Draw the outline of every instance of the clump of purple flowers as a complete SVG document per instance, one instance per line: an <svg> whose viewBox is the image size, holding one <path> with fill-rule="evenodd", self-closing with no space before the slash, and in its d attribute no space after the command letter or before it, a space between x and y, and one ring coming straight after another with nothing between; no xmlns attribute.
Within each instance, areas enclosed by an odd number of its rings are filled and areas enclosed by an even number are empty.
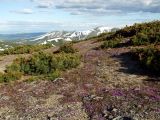
<svg viewBox="0 0 160 120"><path fill-rule="evenodd" d="M123 91L120 89L115 89L111 90L112 97L113 96L118 96L116 97L120 96L124 96L125 95Z"/></svg>

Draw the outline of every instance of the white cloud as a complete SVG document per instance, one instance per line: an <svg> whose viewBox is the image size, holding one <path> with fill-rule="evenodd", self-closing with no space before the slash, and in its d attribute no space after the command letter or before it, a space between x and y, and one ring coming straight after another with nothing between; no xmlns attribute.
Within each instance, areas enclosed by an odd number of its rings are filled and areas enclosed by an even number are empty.
<svg viewBox="0 0 160 120"><path fill-rule="evenodd" d="M117 11L120 12L124 13L137 12L141 12L139 11L145 12L160 13L160 0L31 0L38 4L38 7L48 8L52 6L52 7L56 7L57 9L61 9L69 11L71 11L69 12L76 15L88 13L91 14L98 14L103 13L109 14L111 11L111 14L114 14L114 11L117 15Z"/></svg>
<svg viewBox="0 0 160 120"><path fill-rule="evenodd" d="M51 8L53 6L54 2L54 0L32 0L30 1L34 2L38 4L37 7L40 8Z"/></svg>
<svg viewBox="0 0 160 120"><path fill-rule="evenodd" d="M54 27L59 27L61 23L60 23L56 21L0 21L0 32L7 33L17 33L21 32L22 33L27 32L31 32L35 31L38 32L45 31L49 31L54 29Z"/></svg>
<svg viewBox="0 0 160 120"><path fill-rule="evenodd" d="M10 11L13 13L22 14L32 14L33 12L33 10L28 8L20 10L14 10Z"/></svg>
<svg viewBox="0 0 160 120"><path fill-rule="evenodd" d="M51 21L45 21L47 22L43 21L0 21L0 32L3 33L23 33L36 32L34 31L39 32L47 31L50 32L48 31L61 30L85 30L89 28L93 28L101 25L100 23L92 22L93 23L89 22L85 22L73 23L67 22L63 23L65 22Z"/></svg>
<svg viewBox="0 0 160 120"><path fill-rule="evenodd" d="M152 0L144 0L144 2L143 0L144 4L149 5L154 1Z"/></svg>

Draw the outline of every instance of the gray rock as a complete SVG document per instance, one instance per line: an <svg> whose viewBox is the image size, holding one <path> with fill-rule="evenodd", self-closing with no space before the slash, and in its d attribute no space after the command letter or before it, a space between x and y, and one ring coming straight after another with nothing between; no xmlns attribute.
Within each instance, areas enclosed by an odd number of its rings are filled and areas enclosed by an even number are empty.
<svg viewBox="0 0 160 120"><path fill-rule="evenodd" d="M117 109L115 108L111 111L116 112L117 112Z"/></svg>
<svg viewBox="0 0 160 120"><path fill-rule="evenodd" d="M63 78L55 78L57 79L53 80L54 83L59 81L63 81L65 79Z"/></svg>
<svg viewBox="0 0 160 120"><path fill-rule="evenodd" d="M130 117L125 117L119 116L113 119L114 120L135 120Z"/></svg>

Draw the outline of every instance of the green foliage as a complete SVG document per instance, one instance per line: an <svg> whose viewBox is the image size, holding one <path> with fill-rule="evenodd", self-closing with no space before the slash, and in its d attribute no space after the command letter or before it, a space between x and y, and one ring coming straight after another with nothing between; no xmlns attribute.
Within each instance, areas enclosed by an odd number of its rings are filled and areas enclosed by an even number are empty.
<svg viewBox="0 0 160 120"><path fill-rule="evenodd" d="M0 52L0 55L4 55L17 54L23 54L28 53L26 54L31 53L43 50L43 49L47 49L53 46L50 44L46 44L48 45L27 45L17 46L13 48L5 49L5 50Z"/></svg>
<svg viewBox="0 0 160 120"><path fill-rule="evenodd" d="M134 58L135 58L144 66L148 68L152 71L154 71L158 73L160 73L160 52L158 48L159 48L160 40L160 21L154 21L152 22L139 24L135 24L132 26L126 26L126 27L115 32L111 32L105 35L102 37L107 39L101 47L102 48L111 48L118 47L123 45L132 46L141 46L145 47L141 49L137 49L132 51ZM147 47L148 45L153 45L152 47ZM146 46L147 48L145 48Z"/></svg>
<svg viewBox="0 0 160 120"><path fill-rule="evenodd" d="M53 79L54 79L60 75L60 72L65 70L77 67L80 63L80 56L78 55L69 53L69 54L64 53L56 54L48 54L43 52L39 52L28 58L19 58L14 61L12 65L8 66L6 71L8 72L13 71L19 72L23 73L27 75L42 75L46 76L45 78L50 80Z"/></svg>
<svg viewBox="0 0 160 120"><path fill-rule="evenodd" d="M2 74L4 73L0 73L0 81L1 83L6 82L14 81L21 78L22 74L23 73L17 72L8 72L6 73Z"/></svg>
<svg viewBox="0 0 160 120"><path fill-rule="evenodd" d="M51 73L44 77L45 79L53 81L54 80L60 76L60 72L61 71L57 70L55 71L52 73Z"/></svg>
<svg viewBox="0 0 160 120"><path fill-rule="evenodd" d="M19 71L20 67L18 64L13 64L9 66L8 65L6 71L7 73L10 72L14 71L19 72L21 71Z"/></svg>
<svg viewBox="0 0 160 120"><path fill-rule="evenodd" d="M105 35L102 36L104 36L103 39L106 38L104 39L108 41L111 40L115 40L121 38L123 39L121 40L128 38L126 39L131 39L132 43L131 45L144 45L155 44L159 44L160 40L160 21L153 21L153 22L138 24L132 25L134 26L128 26L130 27L126 26L125 28L118 30L115 32L111 32Z"/></svg>
<svg viewBox="0 0 160 120"><path fill-rule="evenodd" d="M28 81L32 81L40 79L50 80L54 80L56 78L60 76L61 71L68 70L66 69L71 69L77 67L80 63L80 56L76 54L70 53L64 53L64 52L57 54L52 54L41 52L34 54L28 58L19 58L15 59L13 63L9 66L7 68L4 74L2 73L0 73L0 82L7 82L14 81L20 79L22 75L30 75L39 76L37 77L32 77L27 80Z"/></svg>
<svg viewBox="0 0 160 120"><path fill-rule="evenodd" d="M117 39L118 40L113 40L105 41L101 46L102 49L107 48L113 48L121 46L120 45L121 40Z"/></svg>
<svg viewBox="0 0 160 120"><path fill-rule="evenodd" d="M26 82L31 82L41 80L51 80L52 81L59 77L61 73L59 70L56 70L52 73L51 73L44 75L33 76L29 77L26 81L25 79Z"/></svg>
<svg viewBox="0 0 160 120"><path fill-rule="evenodd" d="M39 79L40 78L36 76L32 76L30 77L24 81L29 82L38 81Z"/></svg>
<svg viewBox="0 0 160 120"><path fill-rule="evenodd" d="M77 55L71 54L67 54L63 53L61 54L55 55L55 58L57 62L57 68L61 70L69 69L74 68L80 64L80 57Z"/></svg>
<svg viewBox="0 0 160 120"><path fill-rule="evenodd" d="M70 53L75 53L76 51L77 50L73 48L73 44L69 43L65 44L61 46L60 45L59 52Z"/></svg>
<svg viewBox="0 0 160 120"><path fill-rule="evenodd" d="M146 45L150 43L149 39L147 35L143 33L138 33L137 35L132 38L132 41L134 45Z"/></svg>
<svg viewBox="0 0 160 120"><path fill-rule="evenodd" d="M149 47L145 48L137 49L132 50L133 57L137 59L142 65L148 68L152 71L154 71L158 73L160 73L160 52L157 48L153 47Z"/></svg>

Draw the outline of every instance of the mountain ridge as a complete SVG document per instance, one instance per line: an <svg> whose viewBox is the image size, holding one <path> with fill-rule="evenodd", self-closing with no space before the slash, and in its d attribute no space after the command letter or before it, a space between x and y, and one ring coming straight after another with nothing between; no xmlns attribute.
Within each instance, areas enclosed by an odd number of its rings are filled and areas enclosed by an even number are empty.
<svg viewBox="0 0 160 120"><path fill-rule="evenodd" d="M101 34L102 33L104 33L117 30L118 28L103 27L101 26L92 29L81 31L54 31L46 33L45 32L33 33L27 33L9 34L0 34L0 39L1 43L0 46L0 50L3 51L5 49L10 48L16 45L23 45L30 44L28 45L36 44L34 45L43 44L51 44L57 46L58 44L58 46L64 43L64 42L75 41L84 40L93 37L95 37Z"/></svg>
<svg viewBox="0 0 160 120"><path fill-rule="evenodd" d="M66 41L82 40L92 37L94 37L100 35L102 33L109 32L113 29L109 27L97 27L89 30L79 31L55 31L47 33L43 35L41 35L35 39L31 40L33 43L33 41L38 43L41 44L46 44L52 42L52 41L57 42L61 40Z"/></svg>

